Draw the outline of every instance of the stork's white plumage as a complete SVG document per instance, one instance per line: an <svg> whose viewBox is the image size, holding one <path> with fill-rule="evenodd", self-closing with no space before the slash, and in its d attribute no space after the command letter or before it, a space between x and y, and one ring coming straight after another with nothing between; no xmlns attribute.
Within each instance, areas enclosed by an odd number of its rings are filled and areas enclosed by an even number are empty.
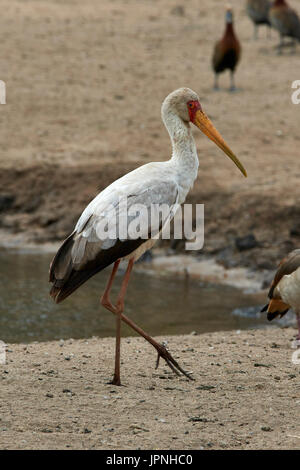
<svg viewBox="0 0 300 470"><path fill-rule="evenodd" d="M114 262L114 267L102 300L102 305L117 315L116 353L114 383L120 385L120 324L121 320L127 323L155 347L159 354L175 372L180 371L190 378L189 374L183 371L164 346L160 345L123 314L125 294L133 264L143 253L154 245L156 239L143 236L136 239L131 238L111 237L105 240L99 238L99 228L104 220L110 220L111 211L125 217L129 225L132 219L129 215L130 207L136 204L141 204L149 210L152 204L164 204L169 207L168 220L174 216L174 206L183 203L197 176L198 166L198 156L190 125L191 121L195 125L223 150L234 162L246 177L246 170L232 152L203 111L197 93L187 88L181 88L171 93L164 101L162 107L162 119L169 133L172 145L172 156L170 160L162 162L148 163L118 179L96 196L86 208L79 219L73 232L65 241L54 258L50 268L50 280L53 284L50 294L56 302L62 301L89 278ZM116 306L112 305L109 297L110 291L119 263L122 258L130 259ZM113 228L112 233L119 233L118 226ZM120 222L117 217L116 226Z"/></svg>
<svg viewBox="0 0 300 470"><path fill-rule="evenodd" d="M285 315L290 308L292 308L296 314L298 326L298 334L294 344L296 347L300 347L300 249L296 249L291 252L282 260L274 277L268 294L270 301L261 311L267 311L267 317L270 321L279 316L281 317Z"/></svg>

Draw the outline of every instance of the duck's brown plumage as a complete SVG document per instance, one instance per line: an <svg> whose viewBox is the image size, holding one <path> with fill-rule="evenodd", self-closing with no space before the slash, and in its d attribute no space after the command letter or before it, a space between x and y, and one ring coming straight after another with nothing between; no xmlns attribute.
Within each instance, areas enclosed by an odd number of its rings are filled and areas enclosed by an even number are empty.
<svg viewBox="0 0 300 470"><path fill-rule="evenodd" d="M285 36L300 40L300 19L296 11L290 7L286 0L275 0L270 10L269 14L269 18L272 25L280 34L283 38Z"/></svg>
<svg viewBox="0 0 300 470"><path fill-rule="evenodd" d="M270 0L247 0L246 10L249 17L252 21L255 29L254 33L256 39L257 35L257 27L261 25L266 25L270 27L271 25L269 17L269 13L272 3Z"/></svg>
<svg viewBox="0 0 300 470"><path fill-rule="evenodd" d="M279 294L275 290L277 286L283 277L283 276L292 274L294 272L300 267L300 249L296 249L287 255L280 263L270 287L268 295L270 302L262 308L261 312L268 311L267 319L271 321L276 317L285 315L290 308L290 305L286 304L281 298Z"/></svg>
<svg viewBox="0 0 300 470"><path fill-rule="evenodd" d="M230 9L226 14L226 26L225 31L223 36L216 44L214 50L212 59L212 63L213 69L216 75L217 75L228 69L233 73L240 59L241 53L241 46L239 41L236 35L233 24L233 17Z"/></svg>
<svg viewBox="0 0 300 470"><path fill-rule="evenodd" d="M272 2L269 0L247 0L247 4L246 9L249 17L250 17L254 24L259 25L263 24L270 25L269 14L270 7L272 6Z"/></svg>

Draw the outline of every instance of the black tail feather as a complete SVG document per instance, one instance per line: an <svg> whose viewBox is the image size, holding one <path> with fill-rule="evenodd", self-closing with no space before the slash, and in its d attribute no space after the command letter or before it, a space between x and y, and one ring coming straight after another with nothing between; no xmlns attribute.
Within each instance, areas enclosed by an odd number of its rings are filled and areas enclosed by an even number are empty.
<svg viewBox="0 0 300 470"><path fill-rule="evenodd" d="M74 232L64 242L58 251L51 264L50 269L50 281L53 285L50 291L50 295L56 303L59 303L71 294L91 277L111 264L135 251L141 244L145 243L145 239L124 240L126 241L117 240L111 248L101 250L101 245L99 242L99 250L92 260L87 257L87 259L80 269L76 269L72 260L72 249L74 246Z"/></svg>
<svg viewBox="0 0 300 470"><path fill-rule="evenodd" d="M99 265L96 269L88 271L78 271L72 270L71 274L65 283L61 286L61 281L55 281L50 291L50 295L56 303L60 303L62 301L75 291L79 287L91 277L104 268L111 263L107 263L106 266Z"/></svg>

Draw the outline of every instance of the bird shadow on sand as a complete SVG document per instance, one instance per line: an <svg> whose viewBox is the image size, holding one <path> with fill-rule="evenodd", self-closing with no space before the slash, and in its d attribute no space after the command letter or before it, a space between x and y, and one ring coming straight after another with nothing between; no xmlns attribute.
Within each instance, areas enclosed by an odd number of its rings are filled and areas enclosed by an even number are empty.
<svg viewBox="0 0 300 470"><path fill-rule="evenodd" d="M297 43L290 41L291 42L286 42L282 44L278 44L273 47L273 49L276 53L278 55L293 56L300 53L299 52L299 51Z"/></svg>

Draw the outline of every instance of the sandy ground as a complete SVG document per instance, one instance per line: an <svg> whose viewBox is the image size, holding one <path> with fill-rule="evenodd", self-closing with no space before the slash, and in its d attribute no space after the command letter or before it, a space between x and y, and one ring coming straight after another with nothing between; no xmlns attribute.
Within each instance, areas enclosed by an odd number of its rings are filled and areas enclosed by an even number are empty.
<svg viewBox="0 0 300 470"><path fill-rule="evenodd" d="M155 352L142 338L125 338L122 343L122 360L121 371L123 387L109 385L113 368L114 342L111 338L42 343L23 345L8 345L7 364L1 366L0 449L233 449L300 449L299 407L300 403L300 365L293 363L290 342L296 330L290 329L267 329L259 331L215 333L196 336L192 335L164 338L173 354L185 369L193 372L194 382L175 376L161 363L159 370L154 370Z"/></svg>
<svg viewBox="0 0 300 470"><path fill-rule="evenodd" d="M292 56L288 50L279 58L274 47L279 42L275 30L269 40L263 27L258 41L253 41L253 27L245 12L243 1L233 0L236 20L236 30L243 47L243 55L236 77L239 91L228 94L229 76L221 76L222 91L216 93L212 90L213 78L211 63L213 45L224 30L224 12L220 0L192 0L185 2L170 0L85 0L72 0L61 2L54 0L2 0L0 23L1 54L0 61L1 78L7 85L7 104L1 106L0 123L0 208L1 214L0 229L9 233L23 234L24 238L41 242L64 238L89 200L112 180L138 165L154 160L164 160L170 157L170 143L160 118L160 103L171 90L187 85L198 92L204 108L248 170L249 178L245 180L228 159L195 129L200 161L199 177L188 200L205 204L206 227L204 252L219 258L226 265L252 265L272 270L284 254L299 243L299 117L300 107L291 103L292 81L299 79L300 46ZM253 233L259 243L254 249L241 253L236 249L235 239ZM296 0L289 0L292 6L297 7Z"/></svg>

